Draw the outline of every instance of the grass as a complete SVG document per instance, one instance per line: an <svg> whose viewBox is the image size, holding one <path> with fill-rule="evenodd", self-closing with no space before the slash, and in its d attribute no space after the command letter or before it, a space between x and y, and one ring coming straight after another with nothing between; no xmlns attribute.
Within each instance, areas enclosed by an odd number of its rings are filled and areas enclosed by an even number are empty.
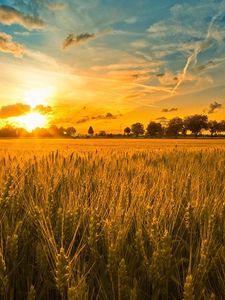
<svg viewBox="0 0 225 300"><path fill-rule="evenodd" d="M1 141L0 160L0 299L83 299L170 299L224 299L225 289L225 141L106 141L36 141L22 140L20 141Z"/></svg>

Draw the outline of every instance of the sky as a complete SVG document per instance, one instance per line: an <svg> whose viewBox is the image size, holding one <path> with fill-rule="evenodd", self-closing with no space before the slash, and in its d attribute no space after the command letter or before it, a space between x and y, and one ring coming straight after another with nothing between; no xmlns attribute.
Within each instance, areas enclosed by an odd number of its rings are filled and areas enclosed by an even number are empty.
<svg viewBox="0 0 225 300"><path fill-rule="evenodd" d="M210 120L220 120L225 118L225 1L217 0L191 0L187 1L167 0L85 0L68 0L64 1L50 0L0 0L0 125L10 124L21 125L31 130L37 125L48 126L52 124L66 127L73 126L80 132L86 132L90 125L97 131L119 132L136 121L146 124L152 120L165 121L177 116L183 117L194 114L208 114Z"/></svg>

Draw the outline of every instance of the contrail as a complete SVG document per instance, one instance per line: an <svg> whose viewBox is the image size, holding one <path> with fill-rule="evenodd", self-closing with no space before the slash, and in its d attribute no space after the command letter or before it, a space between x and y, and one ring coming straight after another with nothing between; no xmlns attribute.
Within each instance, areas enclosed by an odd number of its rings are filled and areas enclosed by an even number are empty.
<svg viewBox="0 0 225 300"><path fill-rule="evenodd" d="M215 40L212 36L212 29L215 22L222 14L221 11L220 12L213 16L208 26L208 28L207 33L205 38L202 42L198 43L193 52L188 58L182 72L179 80L176 85L173 89L171 93L171 96L173 96L176 91L184 80L185 80L186 74L191 63L197 64L197 59L199 54L203 51L211 46ZM223 3L220 4L224 4L224 1Z"/></svg>

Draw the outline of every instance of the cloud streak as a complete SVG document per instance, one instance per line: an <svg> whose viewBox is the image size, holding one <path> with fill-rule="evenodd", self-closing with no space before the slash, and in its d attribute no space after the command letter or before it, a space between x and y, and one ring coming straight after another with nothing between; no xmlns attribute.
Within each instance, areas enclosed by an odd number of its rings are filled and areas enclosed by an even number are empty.
<svg viewBox="0 0 225 300"><path fill-rule="evenodd" d="M40 113L44 115L48 114L52 112L52 107L50 106L37 105L34 110L35 111Z"/></svg>
<svg viewBox="0 0 225 300"><path fill-rule="evenodd" d="M219 103L215 101L214 103L210 103L208 111L208 114L211 114L215 112L215 110L222 108L222 104Z"/></svg>
<svg viewBox="0 0 225 300"><path fill-rule="evenodd" d="M111 120L116 119L121 116L123 115L121 114L115 115L109 112L108 113L100 115L86 116L76 121L78 122L75 123L80 124L85 123L91 120Z"/></svg>
<svg viewBox="0 0 225 300"><path fill-rule="evenodd" d="M48 106L38 105L33 109L32 110L31 106L23 103L17 103L12 105L2 106L0 109L0 119L6 119L8 118L22 116L27 114L33 111L37 112L43 115L44 115L48 114L52 112L52 107Z"/></svg>
<svg viewBox="0 0 225 300"><path fill-rule="evenodd" d="M162 112L168 113L169 112L173 112L178 110L178 108L168 108L170 109L164 108L166 109L162 109Z"/></svg>
<svg viewBox="0 0 225 300"><path fill-rule="evenodd" d="M20 57L24 54L26 49L20 44L17 43L12 40L12 36L9 35L3 32L0 32L0 52L8 53L12 54L17 57Z"/></svg>
<svg viewBox="0 0 225 300"><path fill-rule="evenodd" d="M210 23L209 22L207 33L205 39L196 45L192 53L188 58L181 74L179 80L173 89L171 93L171 97L173 95L185 79L186 78L186 74L191 64L194 63L195 66L197 64L198 56L201 52L211 47L215 41L215 39L213 36L213 26L216 20L221 16L221 12L218 13L212 17Z"/></svg>
<svg viewBox="0 0 225 300"><path fill-rule="evenodd" d="M62 47L64 50L73 45L77 45L83 43L84 43L92 39L95 39L96 37L97 36L93 33L83 33L79 35L75 35L72 33L71 35L70 33L64 41Z"/></svg>
<svg viewBox="0 0 225 300"><path fill-rule="evenodd" d="M7 119L7 118L20 116L30 112L31 109L30 106L22 103L17 103L12 105L2 106L0 109L0 119Z"/></svg>
<svg viewBox="0 0 225 300"><path fill-rule="evenodd" d="M45 24L44 21L37 17L35 17L23 14L23 13L17 10L12 7L4 5L0 5L0 23L5 25L9 25L18 24L28 29L29 30L37 29L41 29L44 25Z"/></svg>

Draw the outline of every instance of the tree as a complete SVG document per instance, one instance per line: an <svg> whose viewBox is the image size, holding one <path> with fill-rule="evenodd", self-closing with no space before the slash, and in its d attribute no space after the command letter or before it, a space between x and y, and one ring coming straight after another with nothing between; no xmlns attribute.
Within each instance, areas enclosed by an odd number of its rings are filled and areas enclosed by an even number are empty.
<svg viewBox="0 0 225 300"><path fill-rule="evenodd" d="M60 132L59 129L56 125L52 125L48 128L48 132L50 136L54 137L58 137L60 136ZM44 133L44 131L42 131L41 134L42 136ZM40 128L41 130L44 128Z"/></svg>
<svg viewBox="0 0 225 300"><path fill-rule="evenodd" d="M218 125L219 129L218 131L221 132L225 132L225 120L223 120L219 122L219 127Z"/></svg>
<svg viewBox="0 0 225 300"><path fill-rule="evenodd" d="M213 135L220 131L220 123L219 123L216 121L209 121L208 124L208 128L211 134L212 137Z"/></svg>
<svg viewBox="0 0 225 300"><path fill-rule="evenodd" d="M126 127L124 130L124 134L130 135L131 131L131 128L130 127Z"/></svg>
<svg viewBox="0 0 225 300"><path fill-rule="evenodd" d="M93 127L91 125L88 130L88 134L92 136L93 136L94 132Z"/></svg>
<svg viewBox="0 0 225 300"><path fill-rule="evenodd" d="M16 128L12 127L14 126L8 125L0 129L0 136L3 137L17 137Z"/></svg>
<svg viewBox="0 0 225 300"><path fill-rule="evenodd" d="M172 119L171 119L168 124L167 129L167 134L172 136L176 136L177 137L179 133L185 132L183 131L184 127L184 123L182 118L176 117Z"/></svg>
<svg viewBox="0 0 225 300"><path fill-rule="evenodd" d="M60 136L65 136L66 132L66 129L65 128L61 126L58 130Z"/></svg>
<svg viewBox="0 0 225 300"><path fill-rule="evenodd" d="M197 137L199 133L200 133L202 129L207 129L208 127L208 119L207 115L200 115L196 114L196 115L186 117L184 121L185 127L186 129L191 131L195 136L196 137Z"/></svg>
<svg viewBox="0 0 225 300"><path fill-rule="evenodd" d="M153 121L149 123L146 130L147 130L147 135L152 136L161 136L163 133L163 129L161 123L153 122Z"/></svg>
<svg viewBox="0 0 225 300"><path fill-rule="evenodd" d="M66 130L66 134L69 136L74 137L76 133L76 129L73 127L68 127Z"/></svg>
<svg viewBox="0 0 225 300"><path fill-rule="evenodd" d="M140 135L144 134L145 131L144 128L143 124L138 122L139 123L136 123L132 124L131 129L132 133L137 137Z"/></svg>
<svg viewBox="0 0 225 300"><path fill-rule="evenodd" d="M99 136L106 136L106 132L103 130L102 129L99 133Z"/></svg>

